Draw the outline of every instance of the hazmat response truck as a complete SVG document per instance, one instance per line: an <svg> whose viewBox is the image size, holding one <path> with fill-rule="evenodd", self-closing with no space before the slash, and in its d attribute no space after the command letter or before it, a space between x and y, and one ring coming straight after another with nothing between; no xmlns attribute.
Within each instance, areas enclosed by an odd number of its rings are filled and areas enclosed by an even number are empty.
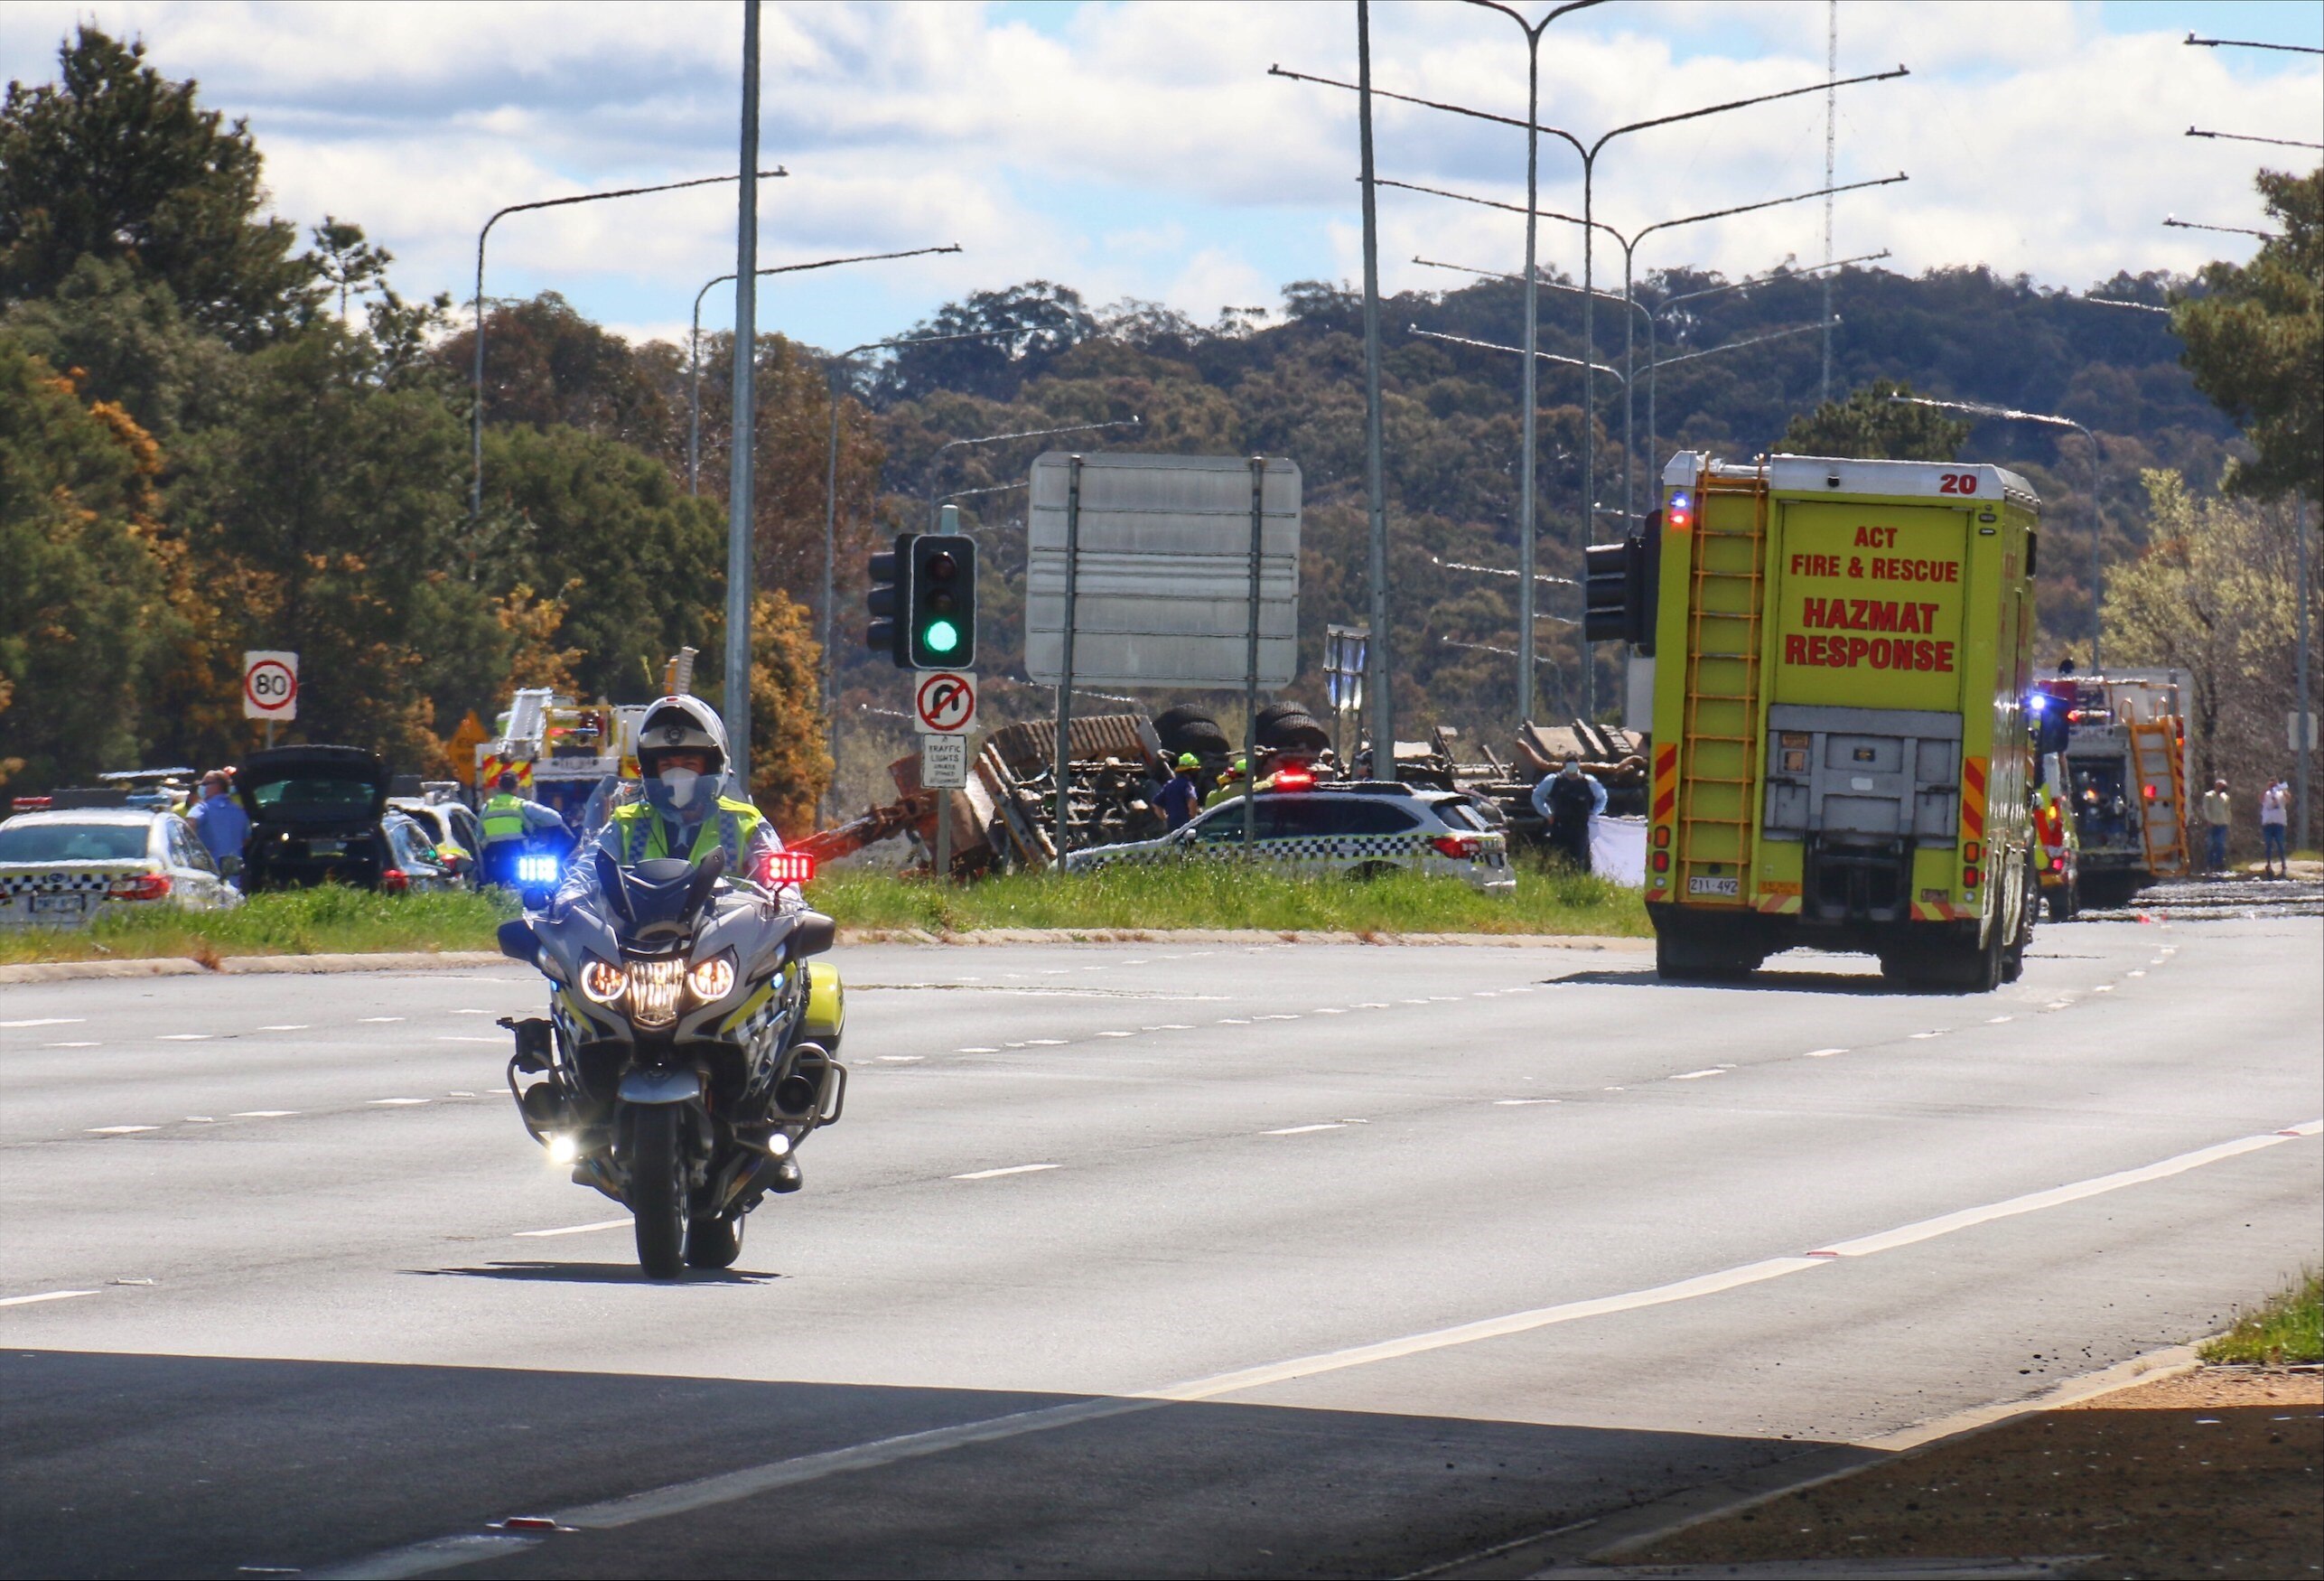
<svg viewBox="0 0 2324 1581"><path fill-rule="evenodd" d="M1773 455L1745 465L1683 452L1666 469L1659 520L1631 552L1652 592L1653 700L1647 902L1665 978L1716 978L1749 973L1769 954L1797 946L1877 954L1885 977L1916 986L1988 990L2020 975L2039 899L2030 837L2031 744L2027 719L2039 500L2025 480L1997 466Z"/></svg>

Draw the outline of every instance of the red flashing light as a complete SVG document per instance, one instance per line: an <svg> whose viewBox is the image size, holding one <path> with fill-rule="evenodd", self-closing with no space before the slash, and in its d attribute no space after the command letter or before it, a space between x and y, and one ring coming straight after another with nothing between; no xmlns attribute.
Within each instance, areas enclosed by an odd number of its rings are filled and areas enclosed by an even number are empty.
<svg viewBox="0 0 2324 1581"><path fill-rule="evenodd" d="M758 882L769 887L812 883L816 874L816 859L812 852L792 849L771 853L763 862Z"/></svg>
<svg viewBox="0 0 2324 1581"><path fill-rule="evenodd" d="M2142 796L2149 800L2156 800L2157 789L2153 784L2146 784L2142 789Z"/></svg>
<svg viewBox="0 0 2324 1581"><path fill-rule="evenodd" d="M1474 858L1481 847L1479 839L1473 836L1444 835L1433 837L1430 842L1433 848L1444 856L1461 859Z"/></svg>
<svg viewBox="0 0 2324 1581"><path fill-rule="evenodd" d="M115 879L108 887L111 898L144 902L160 900L168 896L172 889L172 881L166 875L147 874Z"/></svg>
<svg viewBox="0 0 2324 1581"><path fill-rule="evenodd" d="M397 893L407 893L410 884L409 875L399 868L388 868L380 874L380 887L384 892Z"/></svg>
<svg viewBox="0 0 2324 1581"><path fill-rule="evenodd" d="M2063 873L2066 865L2064 858L2060 856L2050 859L2050 870L2054 873Z"/></svg>
<svg viewBox="0 0 2324 1581"><path fill-rule="evenodd" d="M1275 772L1272 778L1272 788L1276 790L1303 790L1311 789L1316 781L1312 771L1298 766L1285 766Z"/></svg>

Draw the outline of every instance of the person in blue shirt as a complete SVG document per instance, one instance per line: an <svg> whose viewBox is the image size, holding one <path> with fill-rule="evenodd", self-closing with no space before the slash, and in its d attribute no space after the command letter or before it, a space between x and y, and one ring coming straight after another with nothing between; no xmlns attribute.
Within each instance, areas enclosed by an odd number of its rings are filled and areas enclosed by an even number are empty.
<svg viewBox="0 0 2324 1581"><path fill-rule="evenodd" d="M222 771L213 770L204 775L201 783L201 799L187 816L191 828L225 877L233 878L238 875L249 830L249 818L232 795L228 777Z"/></svg>
<svg viewBox="0 0 2324 1581"><path fill-rule="evenodd" d="M1170 830L1174 831L1187 824L1202 807L1203 794L1199 781L1200 763L1195 753L1182 753L1177 760L1175 773L1155 798L1155 806L1164 814Z"/></svg>
<svg viewBox="0 0 2324 1581"><path fill-rule="evenodd" d="M1582 773L1578 760L1570 756L1557 773L1543 777L1530 795L1535 810L1545 819L1546 839L1551 848L1581 872L1591 872L1590 824L1607 806L1607 792L1596 777Z"/></svg>

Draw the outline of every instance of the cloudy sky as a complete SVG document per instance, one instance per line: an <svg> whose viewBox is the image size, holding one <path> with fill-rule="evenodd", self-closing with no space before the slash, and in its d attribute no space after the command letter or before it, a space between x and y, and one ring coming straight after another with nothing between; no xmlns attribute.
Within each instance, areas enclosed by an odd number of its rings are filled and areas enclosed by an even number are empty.
<svg viewBox="0 0 2324 1581"><path fill-rule="evenodd" d="M1041 276L1076 285L1092 302L1157 299L1208 323L1222 306L1277 306L1284 282L1360 273L1353 95L1269 77L1270 65L1352 80L1355 9L1349 4L954 3L770 5L765 8L763 163L791 173L763 187L762 264L959 242L966 254L792 276L761 291L761 324L832 348L893 334L965 292ZM469 295L477 226L507 203L734 169L742 13L739 4L268 4L16 0L0 9L0 78L47 80L59 39L79 19L145 38L163 71L200 80L208 103L249 120L262 145L277 211L302 221L353 219L395 252L404 289ZM1909 173L1910 182L1837 200L1836 255L1892 251L1896 268L1981 262L2077 289L2123 269L2189 268L2256 243L2161 227L2166 214L2231 226L2260 223L2248 176L2263 154L2302 164L2315 154L2189 138L2188 126L2324 141L2324 97L2315 56L2185 47L2186 34L2324 44L2324 2L2207 0L1839 0L1840 75L1909 67L1910 78L1839 90L1839 180ZM1554 23L1542 52L1544 122L1584 133L1823 80L1825 0L1613 0ZM625 332L682 336L694 294L734 257L731 186L512 216L494 231L487 289L499 295L553 289ZM1822 186L1825 110L1820 94L1624 137L1600 159L1597 213L1620 230ZM1375 85L1522 117L1525 51L1512 22L1453 0L1384 1L1374 7ZM1382 175L1522 201L1523 134L1428 110L1383 105L1377 132ZM1410 193L1383 192L1383 274L1390 288L1457 284L1413 257L1513 269L1523 255L1519 216ZM1645 244L1639 265L1703 264L1738 276L1824 255L1818 202L1673 230ZM1544 140L1543 207L1579 210L1578 161ZM1575 229L1545 224L1544 258L1579 274ZM705 303L705 326L731 318L723 289Z"/></svg>

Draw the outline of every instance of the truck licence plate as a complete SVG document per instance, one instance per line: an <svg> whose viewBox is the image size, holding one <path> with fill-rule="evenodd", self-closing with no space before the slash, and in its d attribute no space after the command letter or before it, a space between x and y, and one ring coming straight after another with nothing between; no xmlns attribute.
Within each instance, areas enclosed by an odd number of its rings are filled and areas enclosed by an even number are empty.
<svg viewBox="0 0 2324 1581"><path fill-rule="evenodd" d="M1735 876L1691 876L1688 881L1689 894L1731 897L1740 897L1741 879Z"/></svg>
<svg viewBox="0 0 2324 1581"><path fill-rule="evenodd" d="M86 911L86 896L79 894L33 895L31 900L31 911L37 914L67 915L79 915Z"/></svg>

